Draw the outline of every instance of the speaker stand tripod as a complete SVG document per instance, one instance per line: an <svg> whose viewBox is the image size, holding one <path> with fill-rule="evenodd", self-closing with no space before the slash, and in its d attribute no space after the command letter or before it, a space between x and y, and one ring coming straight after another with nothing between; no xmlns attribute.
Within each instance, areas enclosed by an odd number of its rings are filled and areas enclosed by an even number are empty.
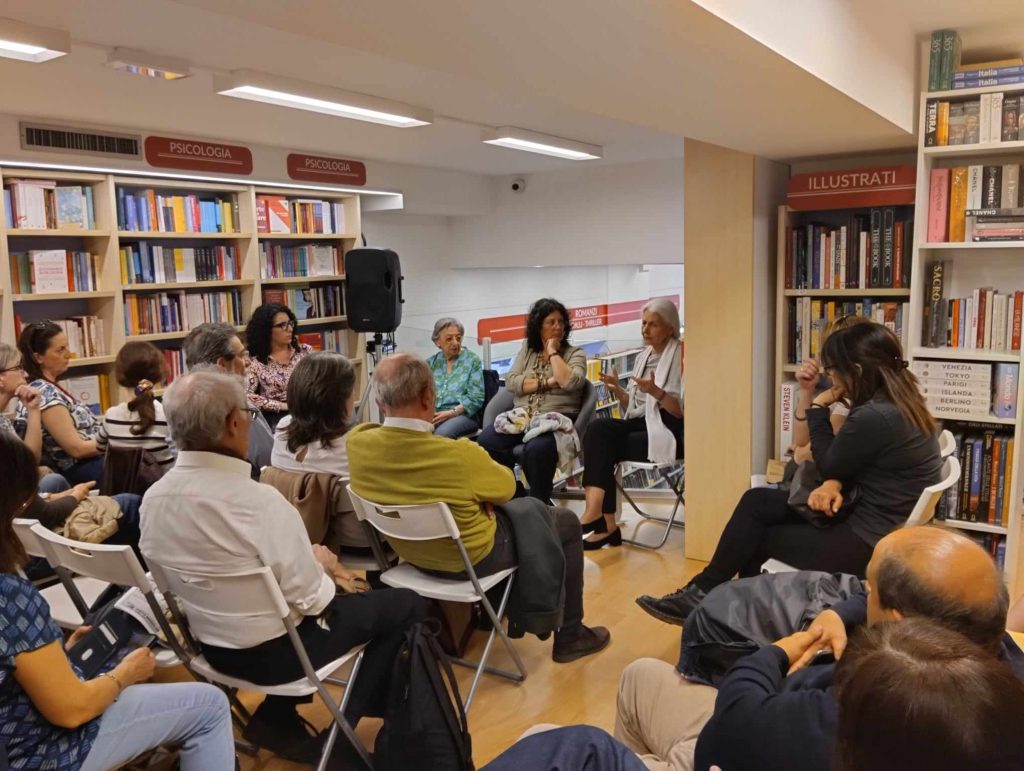
<svg viewBox="0 0 1024 771"><path fill-rule="evenodd" d="M373 377L375 368L383 353L383 333L375 332L371 339L366 339L364 365L366 369L366 387L355 412L356 422L382 422L380 414L370 414L375 406L370 399L373 383Z"/></svg>

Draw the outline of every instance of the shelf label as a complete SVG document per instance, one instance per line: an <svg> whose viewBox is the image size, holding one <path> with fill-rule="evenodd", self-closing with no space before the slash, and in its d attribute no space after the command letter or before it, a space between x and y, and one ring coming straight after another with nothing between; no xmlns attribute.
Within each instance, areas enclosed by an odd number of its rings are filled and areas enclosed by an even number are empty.
<svg viewBox="0 0 1024 771"><path fill-rule="evenodd" d="M252 154L248 147L223 144L191 139L154 136L147 136L144 143L146 161L152 166L185 170L226 173L236 175L248 175L252 173L253 167Z"/></svg>
<svg viewBox="0 0 1024 771"><path fill-rule="evenodd" d="M808 173L795 175L788 180L787 203L791 209L800 211L845 208L878 207L906 205L915 203L916 167L911 164Z"/></svg>
<svg viewBox="0 0 1024 771"><path fill-rule="evenodd" d="M295 180L358 186L365 186L367 179L365 163L356 161L330 157L293 153L287 156L287 171L289 178Z"/></svg>

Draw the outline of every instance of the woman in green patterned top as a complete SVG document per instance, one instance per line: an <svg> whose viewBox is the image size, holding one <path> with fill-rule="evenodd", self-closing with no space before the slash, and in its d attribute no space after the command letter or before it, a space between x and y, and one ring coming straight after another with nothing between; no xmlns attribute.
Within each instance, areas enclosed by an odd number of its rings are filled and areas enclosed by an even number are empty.
<svg viewBox="0 0 1024 771"><path fill-rule="evenodd" d="M458 438L472 434L480 428L475 414L483 407L484 387L482 362L476 354L463 347L464 327L457 319L446 317L435 322L432 339L440 351L427 360L434 376L436 392L435 415L433 421L436 435L452 438Z"/></svg>

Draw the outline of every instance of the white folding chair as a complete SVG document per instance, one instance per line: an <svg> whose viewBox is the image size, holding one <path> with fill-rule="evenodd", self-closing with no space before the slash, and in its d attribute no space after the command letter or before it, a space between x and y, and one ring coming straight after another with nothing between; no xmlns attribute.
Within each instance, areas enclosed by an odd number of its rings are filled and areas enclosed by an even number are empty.
<svg viewBox="0 0 1024 771"><path fill-rule="evenodd" d="M326 768L339 728L355 749L367 769L373 769L368 752L344 716L352 686L361 664L364 646L359 646L321 667L314 669L290 615L290 609L270 568L264 567L248 571L222 575L174 569L149 558L149 563L155 582L169 604L173 604L176 597L182 600L192 636L200 640L215 631L216 624L209 617L249 619L257 616L279 620L282 632L287 634L305 675L289 683L277 685L262 685L221 673L210 664L200 652L190 656L188 666L204 678L227 689L231 695L240 689L278 696L298 697L318 693L334 721L321 755L317 769L322 771ZM330 678L330 682L346 686L341 705L337 704L325 686L328 677L349 662L353 664L348 680ZM189 615L189 609L202 610L202 615Z"/></svg>
<svg viewBox="0 0 1024 771"><path fill-rule="evenodd" d="M643 549L656 550L665 545L673 527L684 528L685 524L682 518L677 521L676 516L682 506L685 511L685 466L682 460L665 463L627 461L616 465L615 480L617 490L642 519L634 533L638 532L639 526L649 522L664 523L665 527L659 542L653 545L635 539L623 538L623 542ZM671 515L667 518L650 514L642 510L632 498L623 483L625 473L642 470L658 474L675 496L675 502ZM617 502L616 521L621 524L622 514L621 498ZM680 469L678 475L672 476L676 468Z"/></svg>
<svg viewBox="0 0 1024 771"><path fill-rule="evenodd" d="M67 630L73 630L82 625L84 617L91 607L109 586L109 582L100 580L89 576L74 576L66 569L50 562L51 567L55 570L59 583L43 588L40 593L49 605L51 616L60 627ZM38 520L15 518L13 522L14 530L28 555L39 558L47 559L41 540L33 531L33 527L38 525L42 527Z"/></svg>
<svg viewBox="0 0 1024 771"><path fill-rule="evenodd" d="M953 454L957 450L955 438L951 431L947 429L941 432L939 438L939 447L941 457L945 458Z"/></svg>
<svg viewBox="0 0 1024 771"><path fill-rule="evenodd" d="M491 621L492 628L479 662L451 657L451 662L476 670L463 707L468 712L483 671L520 683L526 678L525 666L500 623L511 592L516 568L509 568L479 579L463 544L460 532L447 505L442 502L419 505L391 505L375 503L359 496L350 489L349 493L358 517L368 522L385 537L411 541L453 539L463 561L468 580L446 579L426 574L407 562L381 573L381 581L391 587L411 589L422 596L439 600L473 604L480 602ZM495 638L499 636L518 669L519 674L486 666ZM485 593L502 581L506 582L498 610L494 610Z"/></svg>
<svg viewBox="0 0 1024 771"><path fill-rule="evenodd" d="M942 469L942 478L940 482L924 489L904 526L909 527L927 524L934 516L935 509L944 492L958 482L961 472L959 460L953 455L944 458Z"/></svg>

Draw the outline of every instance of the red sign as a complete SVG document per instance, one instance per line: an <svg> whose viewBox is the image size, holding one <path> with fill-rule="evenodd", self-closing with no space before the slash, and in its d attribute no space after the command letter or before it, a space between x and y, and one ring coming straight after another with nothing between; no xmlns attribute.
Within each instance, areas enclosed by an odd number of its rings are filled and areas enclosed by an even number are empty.
<svg viewBox="0 0 1024 771"><path fill-rule="evenodd" d="M787 203L790 208L798 211L849 208L894 206L915 203L916 167L909 165L890 166L797 174L788 180Z"/></svg>
<svg viewBox="0 0 1024 771"><path fill-rule="evenodd" d="M144 146L146 160L152 166L184 170L225 173L236 175L250 175L253 169L253 160L251 151L247 147L189 139L148 136L145 140Z"/></svg>
<svg viewBox="0 0 1024 771"><path fill-rule="evenodd" d="M361 186L366 185L366 167L362 162L328 157L292 153L287 156L287 172L289 177L294 180Z"/></svg>
<svg viewBox="0 0 1024 771"><path fill-rule="evenodd" d="M594 328L639 320L642 314L642 309L650 300L646 299L604 305L586 306L568 309L572 325L575 330ZM478 321L477 340L487 337L494 343L522 340L525 336L527 313L506 316L486 318ZM664 297L678 306L678 296Z"/></svg>

